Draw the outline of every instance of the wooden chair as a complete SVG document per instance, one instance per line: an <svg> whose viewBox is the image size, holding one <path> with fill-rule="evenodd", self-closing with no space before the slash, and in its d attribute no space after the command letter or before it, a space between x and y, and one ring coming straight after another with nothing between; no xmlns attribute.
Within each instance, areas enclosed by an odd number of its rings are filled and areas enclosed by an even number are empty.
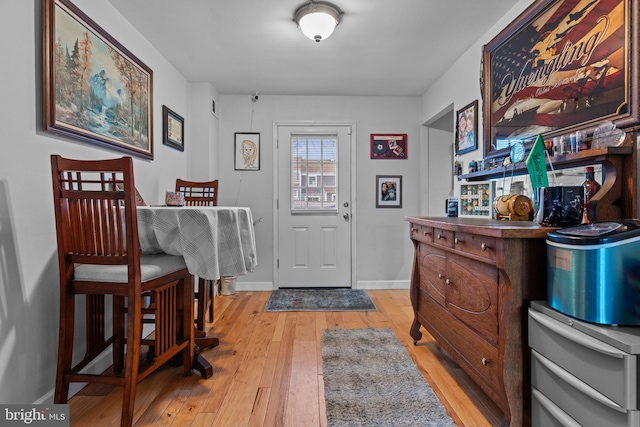
<svg viewBox="0 0 640 427"><path fill-rule="evenodd" d="M217 206L218 188L218 180L203 182L188 181L180 179L176 179L175 191L184 193L185 199L185 205L190 206Z"/></svg>
<svg viewBox="0 0 640 427"><path fill-rule="evenodd" d="M175 192L183 192L186 206L217 206L218 186L218 180L203 182L188 181L180 179L176 179ZM213 302L215 281L199 278L198 289L195 295L197 303L197 313L196 324L199 331L205 331L205 313L208 313L209 321L213 322L214 312Z"/></svg>
<svg viewBox="0 0 640 427"><path fill-rule="evenodd" d="M124 386L120 426L130 426L133 420L136 384L178 354L182 356L185 376L191 374L194 351L193 304L193 279L186 267L183 257L163 254L141 255L139 246L135 190L131 157L108 160L87 161L66 159L53 154L51 160L60 280L60 315L58 356L54 403L62 404L67 402L70 382L93 382ZM76 298L83 295L86 299L86 351L79 363L73 364L75 309ZM81 371L93 360L110 348L113 352L113 370L97 375ZM153 339L142 339L143 311L151 309L155 323ZM112 336L105 337L106 324L105 301L108 295L112 300ZM143 345L153 346L152 357L141 361L141 349ZM148 295L154 300L153 307L143 307L143 301ZM122 191L117 189L121 183Z"/></svg>

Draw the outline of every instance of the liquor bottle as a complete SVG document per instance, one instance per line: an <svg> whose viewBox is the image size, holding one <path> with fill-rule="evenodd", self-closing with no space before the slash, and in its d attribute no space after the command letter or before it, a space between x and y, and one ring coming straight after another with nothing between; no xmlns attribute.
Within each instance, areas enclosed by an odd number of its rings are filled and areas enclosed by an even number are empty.
<svg viewBox="0 0 640 427"><path fill-rule="evenodd" d="M599 191L601 187L599 183L594 179L594 169L591 165L585 168L585 180L582 185L584 189L583 200L583 218L582 223L587 224L591 223L591 219L588 216L587 209L589 202L594 195Z"/></svg>

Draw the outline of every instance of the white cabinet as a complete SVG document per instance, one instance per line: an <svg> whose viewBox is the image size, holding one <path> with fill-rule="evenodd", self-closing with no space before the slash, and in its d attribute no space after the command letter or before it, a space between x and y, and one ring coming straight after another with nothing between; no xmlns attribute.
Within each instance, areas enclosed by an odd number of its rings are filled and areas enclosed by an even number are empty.
<svg viewBox="0 0 640 427"><path fill-rule="evenodd" d="M596 325L574 319L550 308L546 303L533 302L529 310L528 337L531 350L532 424L537 427L577 425L598 427L617 426L640 427L640 398L638 391L640 360L640 327L623 327Z"/></svg>

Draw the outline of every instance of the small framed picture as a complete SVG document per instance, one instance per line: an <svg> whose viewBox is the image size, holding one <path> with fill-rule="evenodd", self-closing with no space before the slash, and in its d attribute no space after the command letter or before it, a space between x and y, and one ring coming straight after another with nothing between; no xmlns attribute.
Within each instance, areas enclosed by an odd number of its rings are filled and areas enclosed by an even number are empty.
<svg viewBox="0 0 640 427"><path fill-rule="evenodd" d="M402 208L402 176L376 175L376 208Z"/></svg>
<svg viewBox="0 0 640 427"><path fill-rule="evenodd" d="M477 149L478 117L478 100L477 99L462 109L457 111L456 117L457 121L456 128L456 154L458 155L473 151Z"/></svg>
<svg viewBox="0 0 640 427"><path fill-rule="evenodd" d="M483 181L464 184L460 186L459 217L478 217L493 218L494 183L487 181Z"/></svg>
<svg viewBox="0 0 640 427"><path fill-rule="evenodd" d="M235 133L235 147L234 152L235 170L250 170L255 171L260 170L260 133Z"/></svg>
<svg viewBox="0 0 640 427"><path fill-rule="evenodd" d="M163 144L184 152L184 118L179 115L163 104Z"/></svg>

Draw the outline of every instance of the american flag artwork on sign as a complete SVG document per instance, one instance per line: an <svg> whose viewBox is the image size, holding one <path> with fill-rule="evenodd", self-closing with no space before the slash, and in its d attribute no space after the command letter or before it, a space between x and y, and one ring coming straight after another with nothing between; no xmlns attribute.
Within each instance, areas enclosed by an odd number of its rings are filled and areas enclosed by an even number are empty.
<svg viewBox="0 0 640 427"><path fill-rule="evenodd" d="M534 139L537 135L561 130L623 114L629 110L629 45L628 0L559 0L552 3L490 53L489 89L491 140L494 147L499 149L504 141L515 139Z"/></svg>

